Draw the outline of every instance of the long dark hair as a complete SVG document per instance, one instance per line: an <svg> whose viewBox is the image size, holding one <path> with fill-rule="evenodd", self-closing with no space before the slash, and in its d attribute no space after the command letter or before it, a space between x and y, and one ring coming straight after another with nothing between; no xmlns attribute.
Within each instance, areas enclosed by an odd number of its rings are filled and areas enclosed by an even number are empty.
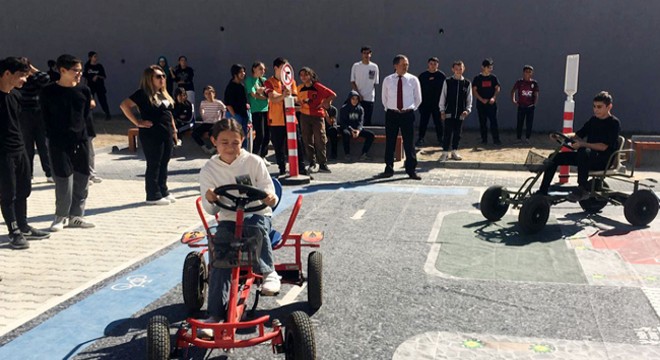
<svg viewBox="0 0 660 360"><path fill-rule="evenodd" d="M302 67L299 72L299 74L303 72L307 73L310 77L311 78L311 82L314 83L319 81L319 79L317 75L314 70L309 67Z"/></svg>

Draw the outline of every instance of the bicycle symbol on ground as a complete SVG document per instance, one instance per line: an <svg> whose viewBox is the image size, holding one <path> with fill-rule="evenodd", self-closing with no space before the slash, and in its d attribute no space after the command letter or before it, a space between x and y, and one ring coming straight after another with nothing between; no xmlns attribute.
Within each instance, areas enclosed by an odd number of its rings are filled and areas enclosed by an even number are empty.
<svg viewBox="0 0 660 360"><path fill-rule="evenodd" d="M145 287L146 283L147 284L153 281L145 275L134 275L126 277L127 283L119 283L112 286L111 289L117 291L122 291L131 289L137 287Z"/></svg>

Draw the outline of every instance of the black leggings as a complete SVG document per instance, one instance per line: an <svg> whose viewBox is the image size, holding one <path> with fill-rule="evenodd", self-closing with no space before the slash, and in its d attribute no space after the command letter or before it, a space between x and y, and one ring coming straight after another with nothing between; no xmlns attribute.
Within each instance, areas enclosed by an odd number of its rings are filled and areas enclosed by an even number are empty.
<svg viewBox="0 0 660 360"><path fill-rule="evenodd" d="M140 140L143 146L143 151L145 155L147 165L145 173L145 179L146 201L153 201L158 200L169 195L167 184L168 168L168 164L171 157L173 142L172 138L167 136L154 136L144 135L140 131Z"/></svg>
<svg viewBox="0 0 660 360"><path fill-rule="evenodd" d="M28 162L27 154L23 151L12 154L0 154L0 205L3 217L10 233L22 228L24 230L27 226L27 199L31 192L30 168Z"/></svg>
<svg viewBox="0 0 660 360"><path fill-rule="evenodd" d="M252 117L253 127L255 131L256 135L253 145L253 153L258 155L263 158L267 155L268 151L268 146L270 139L270 134L269 127L267 124L267 112L256 112L252 113Z"/></svg>

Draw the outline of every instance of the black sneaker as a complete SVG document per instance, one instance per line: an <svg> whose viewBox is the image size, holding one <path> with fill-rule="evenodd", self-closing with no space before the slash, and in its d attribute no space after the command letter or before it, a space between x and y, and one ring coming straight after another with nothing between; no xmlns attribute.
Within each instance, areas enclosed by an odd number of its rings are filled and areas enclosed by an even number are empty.
<svg viewBox="0 0 660 360"><path fill-rule="evenodd" d="M568 195L567 200L573 202L577 202L588 199L590 195L590 192L586 190L581 187L578 187L577 189L572 192Z"/></svg>
<svg viewBox="0 0 660 360"><path fill-rule="evenodd" d="M21 231L26 240L36 240L45 239L50 237L50 233L48 232L42 231L33 227L29 226L25 229Z"/></svg>
<svg viewBox="0 0 660 360"><path fill-rule="evenodd" d="M327 165L328 164L321 164L323 165L319 165L319 172L327 173L331 173L331 171Z"/></svg>
<svg viewBox="0 0 660 360"><path fill-rule="evenodd" d="M25 249L29 248L29 244L21 232L17 230L12 233L8 236L10 240L10 245L12 249Z"/></svg>

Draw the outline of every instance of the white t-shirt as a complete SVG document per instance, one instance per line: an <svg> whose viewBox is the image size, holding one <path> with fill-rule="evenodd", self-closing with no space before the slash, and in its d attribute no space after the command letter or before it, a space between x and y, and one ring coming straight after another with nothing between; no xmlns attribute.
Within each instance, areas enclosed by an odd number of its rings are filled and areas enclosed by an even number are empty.
<svg viewBox="0 0 660 360"><path fill-rule="evenodd" d="M379 70L378 65L372 62L365 64L360 61L352 65L350 80L356 84L363 101L375 102L375 85L379 83Z"/></svg>
<svg viewBox="0 0 660 360"><path fill-rule="evenodd" d="M269 193L275 194L275 190L269 173L262 159L258 156L250 153L243 149L237 158L232 164L228 164L221 160L218 155L212 156L200 170L200 191L202 198L202 205L206 212L213 215L219 213L218 221L236 221L236 213L228 210L223 209L218 206L207 201L205 197L206 191L224 185L237 183L237 177L241 177L245 176L249 177L252 186L263 190ZM269 206L264 209L253 213L246 213L246 215L253 214L257 214L265 216L272 216L272 210ZM255 206L261 204L261 201L249 203L246 207ZM226 204L231 206L236 205L232 202L226 199ZM239 196L238 191L233 191L229 193Z"/></svg>

